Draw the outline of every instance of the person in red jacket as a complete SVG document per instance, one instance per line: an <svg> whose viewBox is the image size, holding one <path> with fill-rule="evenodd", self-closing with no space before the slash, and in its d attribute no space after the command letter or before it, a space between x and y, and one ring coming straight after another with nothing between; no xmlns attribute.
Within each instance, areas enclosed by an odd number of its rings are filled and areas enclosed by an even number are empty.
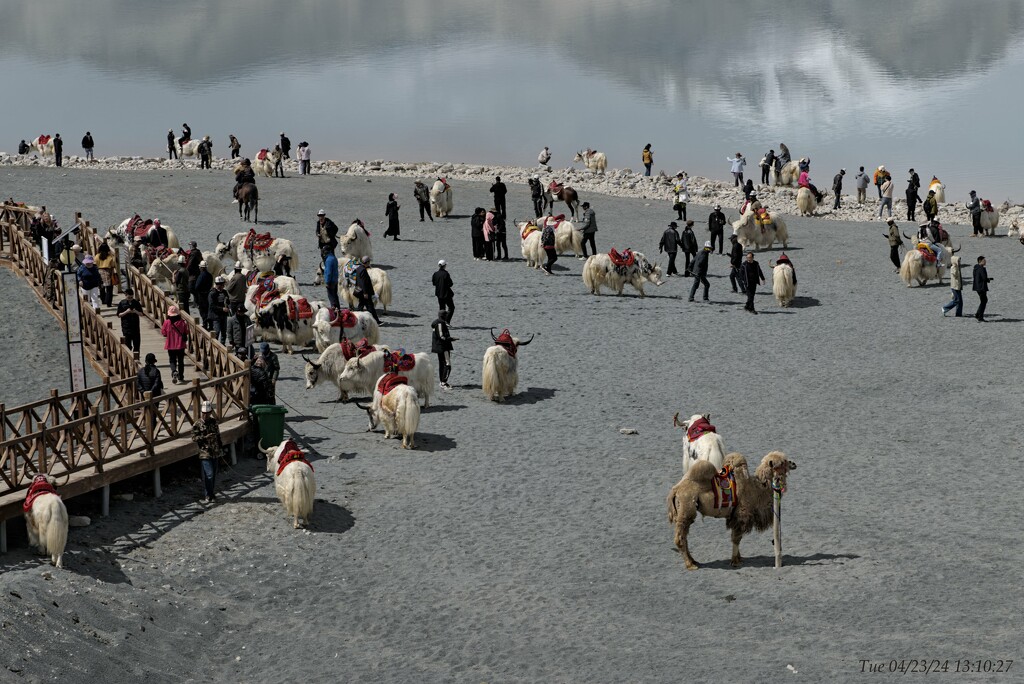
<svg viewBox="0 0 1024 684"><path fill-rule="evenodd" d="M168 354L169 362L172 373L172 384L186 384L184 376L184 361L185 351L189 335L189 324L180 315L178 307L172 305L168 309L166 318L161 329L161 334L166 338L164 347Z"/></svg>

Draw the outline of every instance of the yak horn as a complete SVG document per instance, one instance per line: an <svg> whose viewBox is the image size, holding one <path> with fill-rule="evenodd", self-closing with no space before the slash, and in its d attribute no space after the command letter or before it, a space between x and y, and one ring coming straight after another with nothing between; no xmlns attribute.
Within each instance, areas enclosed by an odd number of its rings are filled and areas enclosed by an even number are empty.
<svg viewBox="0 0 1024 684"><path fill-rule="evenodd" d="M530 339L525 341L522 341L518 342L519 346L525 346L529 344L534 340L535 334L531 334Z"/></svg>
<svg viewBox="0 0 1024 684"><path fill-rule="evenodd" d="M490 328L490 334L492 338L495 342L497 341L495 336L493 332L493 328Z"/></svg>
<svg viewBox="0 0 1024 684"><path fill-rule="evenodd" d="M678 411L674 414L673 419L673 427L681 427L682 425L683 424L678 421L679 412Z"/></svg>
<svg viewBox="0 0 1024 684"><path fill-rule="evenodd" d="M316 364L304 354L300 354L300 355L305 362L311 364L315 366Z"/></svg>
<svg viewBox="0 0 1024 684"><path fill-rule="evenodd" d="M274 451L273 449L267 449L263 447L262 442L262 438L258 441L258 446L260 450L261 451L267 455L268 457L272 455Z"/></svg>
<svg viewBox="0 0 1024 684"><path fill-rule="evenodd" d="M912 240L915 238L912 238L904 232L901 231L904 237L908 240Z"/></svg>
<svg viewBox="0 0 1024 684"><path fill-rule="evenodd" d="M369 413L373 410L371 405L363 405L356 401L354 401L355 405L359 408Z"/></svg>
<svg viewBox="0 0 1024 684"><path fill-rule="evenodd" d="M958 253L962 248L962 244L956 249L951 249L951 253L954 254Z"/></svg>

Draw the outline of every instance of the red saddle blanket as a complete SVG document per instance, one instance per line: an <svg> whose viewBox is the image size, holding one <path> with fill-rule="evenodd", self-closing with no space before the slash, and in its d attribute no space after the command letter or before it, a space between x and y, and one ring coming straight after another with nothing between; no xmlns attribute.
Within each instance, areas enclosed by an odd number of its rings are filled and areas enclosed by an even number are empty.
<svg viewBox="0 0 1024 684"><path fill-rule="evenodd" d="M307 299L303 297L287 299L288 315L289 320L293 321L297 321L305 319L309 319L313 317L312 307Z"/></svg>
<svg viewBox="0 0 1024 684"><path fill-rule="evenodd" d="M140 237L145 238L148 234L154 222L150 219L143 220L138 214L135 214L126 225L125 230L129 242L133 242L135 237Z"/></svg>
<svg viewBox="0 0 1024 684"><path fill-rule="evenodd" d="M994 212L994 208L991 201L986 199L987 200L982 200L982 206L984 211L989 212Z"/></svg>
<svg viewBox="0 0 1024 684"><path fill-rule="evenodd" d="M42 494L52 494L57 495L55 488L49 483L44 475L36 475L33 480L30 486L23 504L23 511L26 512L30 511L35 499Z"/></svg>
<svg viewBox="0 0 1024 684"><path fill-rule="evenodd" d="M358 316L349 309L333 309L329 309L331 327L337 327L352 328L359 324Z"/></svg>
<svg viewBox="0 0 1024 684"><path fill-rule="evenodd" d="M554 194L557 194L562 192L564 186L554 181L551 181L548 186L548 190Z"/></svg>
<svg viewBox="0 0 1024 684"><path fill-rule="evenodd" d="M257 157L257 159L262 161L266 159L268 152L267 148L263 148L258 152Z"/></svg>
<svg viewBox="0 0 1024 684"><path fill-rule="evenodd" d="M258 306L256 308L261 308L274 299L281 295L272 276L259 278L256 282L256 288L250 297L250 302Z"/></svg>
<svg viewBox="0 0 1024 684"><path fill-rule="evenodd" d="M705 434L708 433L716 433L716 429L706 418L700 418L692 423L687 429L686 435L689 442L695 441Z"/></svg>
<svg viewBox="0 0 1024 684"><path fill-rule="evenodd" d="M349 338L343 338L339 343L344 357L346 361L357 356L363 358L374 351L376 351L376 347L369 344L367 338L363 338L354 344Z"/></svg>
<svg viewBox="0 0 1024 684"><path fill-rule="evenodd" d="M247 251L267 251L270 247L274 240L270 233L257 234L255 229L250 229L243 243L243 249Z"/></svg>
<svg viewBox="0 0 1024 684"><path fill-rule="evenodd" d="M502 333L495 339L496 344L503 347L511 357L515 358L517 354L518 346L512 337L508 329L503 329Z"/></svg>
<svg viewBox="0 0 1024 684"><path fill-rule="evenodd" d="M609 251L608 255L614 265L619 267L632 266L635 262L635 256L631 250L627 248L621 254L613 248Z"/></svg>
<svg viewBox="0 0 1024 684"><path fill-rule="evenodd" d="M162 245L152 248L148 251L148 258L150 263L156 260L162 260L174 255L174 250Z"/></svg>
<svg viewBox="0 0 1024 684"><path fill-rule="evenodd" d="M38 138L38 144L41 145L45 145L51 140L51 136L49 135L40 135Z"/></svg>
<svg viewBox="0 0 1024 684"><path fill-rule="evenodd" d="M923 260L929 263L935 263L937 258L935 253L929 248L926 245L920 244L917 246L917 250L921 255Z"/></svg>
<svg viewBox="0 0 1024 684"><path fill-rule="evenodd" d="M436 179L443 183L444 188L443 191L446 191L450 189L450 185L446 179L446 177L439 177Z"/></svg>
<svg viewBox="0 0 1024 684"><path fill-rule="evenodd" d="M286 466L294 462L301 462L306 464L313 471L313 466L305 457L303 453L294 441L289 439L286 443L283 453L279 458L276 476L280 476Z"/></svg>
<svg viewBox="0 0 1024 684"><path fill-rule="evenodd" d="M273 279L276 274L272 272L260 272L253 270L246 275L246 282L247 286L252 286L259 279L268 278Z"/></svg>
<svg viewBox="0 0 1024 684"><path fill-rule="evenodd" d="M384 369L385 373L393 373L399 371L406 372L411 371L415 367L416 361L414 355L405 353L404 349L398 349L397 351L386 353L384 357Z"/></svg>
<svg viewBox="0 0 1024 684"><path fill-rule="evenodd" d="M538 224L531 222L525 225L521 233L521 238L525 240L531 233L539 230Z"/></svg>
<svg viewBox="0 0 1024 684"><path fill-rule="evenodd" d="M377 390L381 392L382 395L386 396L398 386L408 384L408 379L406 376L398 375L393 372L389 372L381 377L377 385Z"/></svg>
<svg viewBox="0 0 1024 684"><path fill-rule="evenodd" d="M737 505L735 474L730 466L725 466L720 473L716 474L712 481L714 508L718 510L732 508Z"/></svg>

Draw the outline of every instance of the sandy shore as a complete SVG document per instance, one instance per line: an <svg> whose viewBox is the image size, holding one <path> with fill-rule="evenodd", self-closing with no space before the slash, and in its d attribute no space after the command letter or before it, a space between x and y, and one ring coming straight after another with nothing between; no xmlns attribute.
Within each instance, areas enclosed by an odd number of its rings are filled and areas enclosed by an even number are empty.
<svg viewBox="0 0 1024 684"><path fill-rule="evenodd" d="M1013 458L1021 446L1013 418L1021 397L1016 355L1024 304L1015 294L1020 244L1004 237L971 240L965 227L946 222L968 265L982 252L989 258L991 323L941 317L947 285L908 289L896 280L878 224L787 217L800 285L794 308L780 310L763 287L755 318L729 290L725 257L711 259L711 304L686 303L690 280L672 279L645 298L587 295L574 257L560 258L554 278L527 270L521 262L487 263L471 259L468 214L474 206L490 206L489 182L453 180L457 218L429 223L415 221L410 171L381 171L260 180L262 227L295 241L305 261L300 283L311 283L315 211L322 208L341 225L362 216L373 233L376 261L391 268L395 310L384 319L383 341L412 350L427 350L435 304L429 278L439 257L448 260L456 291L454 389L424 413L414 453L365 431L365 416L353 406L336 404L330 388L305 391L300 357L284 358L279 395L289 406L288 427L313 456L319 493L312 531L293 532L259 463L246 460L221 479L224 503L203 510L191 466L166 475L164 498L153 500L147 479L120 485L109 518L72 531L63 573L49 568L25 549L23 533L11 524L12 551L1 559L2 669L17 682L81 676L118 681L654 682L695 681L848 681L861 678L864 664L917 659L1021 660L1021 546L1020 468L992 466L992 458ZM680 475L681 433L671 427L674 412L709 412L728 446L754 461L779 448L799 464L784 500L785 569L775 571L767 533L744 539L745 567L729 569L730 538L721 520L697 522L690 546L704 569L685 572L665 516L665 495ZM136 212L162 220L208 249L216 233L240 230L228 172L172 168L138 171L3 167L3 196L46 205L63 223L78 209L95 225L110 225ZM670 212L660 185L645 199L586 192L599 217L598 249L633 247L653 256ZM492 326L538 337L520 352L520 394L504 406L486 402L480 392L480 363ZM387 193L401 195L402 242L380 240ZM528 192L517 184L508 198L510 216L531 216ZM99 497L70 500L71 512L98 517ZM1010 674L970 675L971 682L1017 679L1019 661ZM708 206L690 206L704 240ZM978 301L965 284L966 315ZM777 250L758 256L765 271ZM514 232L509 252L520 257Z"/></svg>

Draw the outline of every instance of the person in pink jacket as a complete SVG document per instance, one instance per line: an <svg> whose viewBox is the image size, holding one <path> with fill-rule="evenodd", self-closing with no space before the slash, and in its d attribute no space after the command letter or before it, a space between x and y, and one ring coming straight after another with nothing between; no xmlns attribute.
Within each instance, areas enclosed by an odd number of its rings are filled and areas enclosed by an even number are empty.
<svg viewBox="0 0 1024 684"><path fill-rule="evenodd" d="M495 216L497 212L494 208L487 211L483 227L484 251L486 260L491 262L494 258L494 243L497 229L495 224L496 220Z"/></svg>
<svg viewBox="0 0 1024 684"><path fill-rule="evenodd" d="M803 171L799 174L798 181L798 186L809 189L815 197L817 203L821 203L822 199L822 195L818 191L816 187L811 181L808 171Z"/></svg>
<svg viewBox="0 0 1024 684"><path fill-rule="evenodd" d="M189 335L189 324L181 316L177 306L169 306L166 317L161 329L161 334L166 338L164 347L168 354L169 362L172 373L172 384L186 384L184 376L184 361L185 351Z"/></svg>

